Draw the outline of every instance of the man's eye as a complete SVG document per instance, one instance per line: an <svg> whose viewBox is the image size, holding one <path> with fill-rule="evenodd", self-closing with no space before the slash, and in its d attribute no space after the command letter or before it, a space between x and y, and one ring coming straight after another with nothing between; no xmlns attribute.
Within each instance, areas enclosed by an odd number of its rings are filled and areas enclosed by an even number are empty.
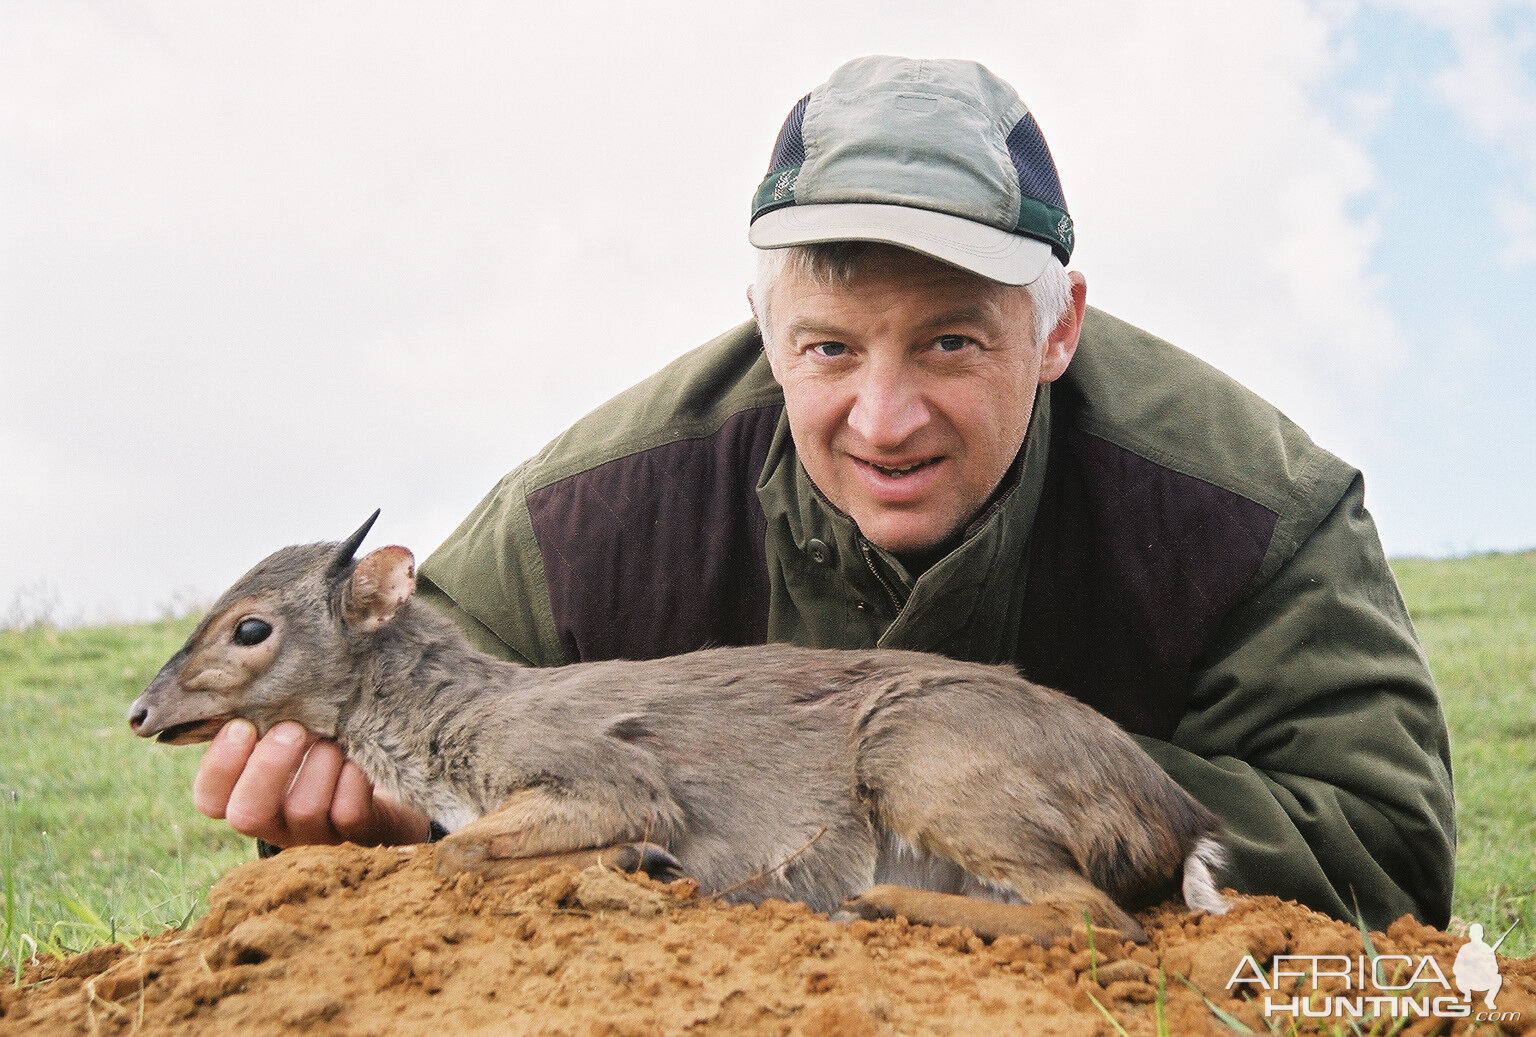
<svg viewBox="0 0 1536 1037"><path fill-rule="evenodd" d="M965 336L959 335L944 335L935 340L935 347L942 352L954 352L962 349L973 341Z"/></svg>
<svg viewBox="0 0 1536 1037"><path fill-rule="evenodd" d="M824 342L811 347L811 351L824 357L831 358L840 357L846 353L847 347L845 344L837 342Z"/></svg>

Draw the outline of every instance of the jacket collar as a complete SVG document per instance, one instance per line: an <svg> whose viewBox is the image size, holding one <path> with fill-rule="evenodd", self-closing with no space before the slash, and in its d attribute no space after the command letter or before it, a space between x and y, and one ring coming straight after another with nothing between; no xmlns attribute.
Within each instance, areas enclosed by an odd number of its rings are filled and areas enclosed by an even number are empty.
<svg viewBox="0 0 1536 1037"><path fill-rule="evenodd" d="M769 639L819 646L854 647L858 645L936 650L965 657L991 656L1016 639L1017 631L996 630L1014 610L989 600L1000 583L1008 594L1023 586L1027 541L1043 491L1051 428L1050 385L1040 386L1020 457L1010 471L1012 482L968 526L960 543L914 580L897 559L866 541L853 521L827 501L805 471L794 450L786 416L781 416L757 489L767 522L765 547L770 578Z"/></svg>

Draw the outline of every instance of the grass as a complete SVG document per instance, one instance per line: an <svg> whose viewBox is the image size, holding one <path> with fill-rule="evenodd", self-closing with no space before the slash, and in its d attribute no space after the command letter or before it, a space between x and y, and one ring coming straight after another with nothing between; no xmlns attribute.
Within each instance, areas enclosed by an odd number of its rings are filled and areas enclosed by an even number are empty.
<svg viewBox="0 0 1536 1037"><path fill-rule="evenodd" d="M1479 921L1491 933L1500 933L1518 918L1522 920L1499 951L1519 958L1536 952L1536 745L1536 551L1507 554L1488 554L1450 560L1401 559L1393 565L1441 692L1451 733L1459 834L1454 914L1468 922Z"/></svg>
<svg viewBox="0 0 1536 1037"><path fill-rule="evenodd" d="M202 909L207 888L224 870L254 857L251 841L194 812L189 788L201 751L142 742L127 731L125 708L189 634L193 618L141 625L60 630L45 626L0 631L0 965L11 972L34 951L63 953L183 923ZM1404 559L1393 563L1440 687L1452 733L1460 828L1455 914L1496 934L1523 918L1500 951L1523 958L1536 950L1536 673L1536 551L1445 560Z"/></svg>
<svg viewBox="0 0 1536 1037"><path fill-rule="evenodd" d="M206 887L229 867L251 857L250 841L197 814L190 804L191 778L201 753L143 742L130 734L124 717L128 704L191 631L192 619L133 626L58 630L43 626L0 632L0 830L0 932L0 965L12 970L33 950L72 951L183 923L202 906Z"/></svg>

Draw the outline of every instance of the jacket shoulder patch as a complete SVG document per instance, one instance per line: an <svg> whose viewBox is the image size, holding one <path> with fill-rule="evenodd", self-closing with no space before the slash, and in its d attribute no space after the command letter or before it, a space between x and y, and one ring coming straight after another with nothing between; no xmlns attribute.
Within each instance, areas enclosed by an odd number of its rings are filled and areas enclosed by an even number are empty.
<svg viewBox="0 0 1536 1037"><path fill-rule="evenodd" d="M1032 679L1075 695L1135 733L1168 739L1184 712L1188 679L1194 665L1258 571L1277 523L1276 513L1229 490L1160 465L1080 429L1069 428L1055 435L1046 486L1032 536L1019 651L1020 666Z"/></svg>
<svg viewBox="0 0 1536 1037"><path fill-rule="evenodd" d="M778 404L735 413L712 435L662 444L563 478L527 494L527 504L545 569L557 633L573 660L658 658L710 646L762 643L767 629L768 584L764 551L764 518L754 489L783 407Z"/></svg>

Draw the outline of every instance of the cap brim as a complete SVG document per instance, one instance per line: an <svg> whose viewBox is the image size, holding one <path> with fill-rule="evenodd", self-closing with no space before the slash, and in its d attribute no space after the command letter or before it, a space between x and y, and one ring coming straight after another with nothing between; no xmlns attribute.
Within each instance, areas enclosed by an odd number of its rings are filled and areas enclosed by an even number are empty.
<svg viewBox="0 0 1536 1037"><path fill-rule="evenodd" d="M853 240L883 242L913 250L1004 284L1025 285L1039 278L1052 254L1050 243L940 212L897 205L869 203L792 204L763 214L750 224L749 242L759 249L769 249L822 242Z"/></svg>

